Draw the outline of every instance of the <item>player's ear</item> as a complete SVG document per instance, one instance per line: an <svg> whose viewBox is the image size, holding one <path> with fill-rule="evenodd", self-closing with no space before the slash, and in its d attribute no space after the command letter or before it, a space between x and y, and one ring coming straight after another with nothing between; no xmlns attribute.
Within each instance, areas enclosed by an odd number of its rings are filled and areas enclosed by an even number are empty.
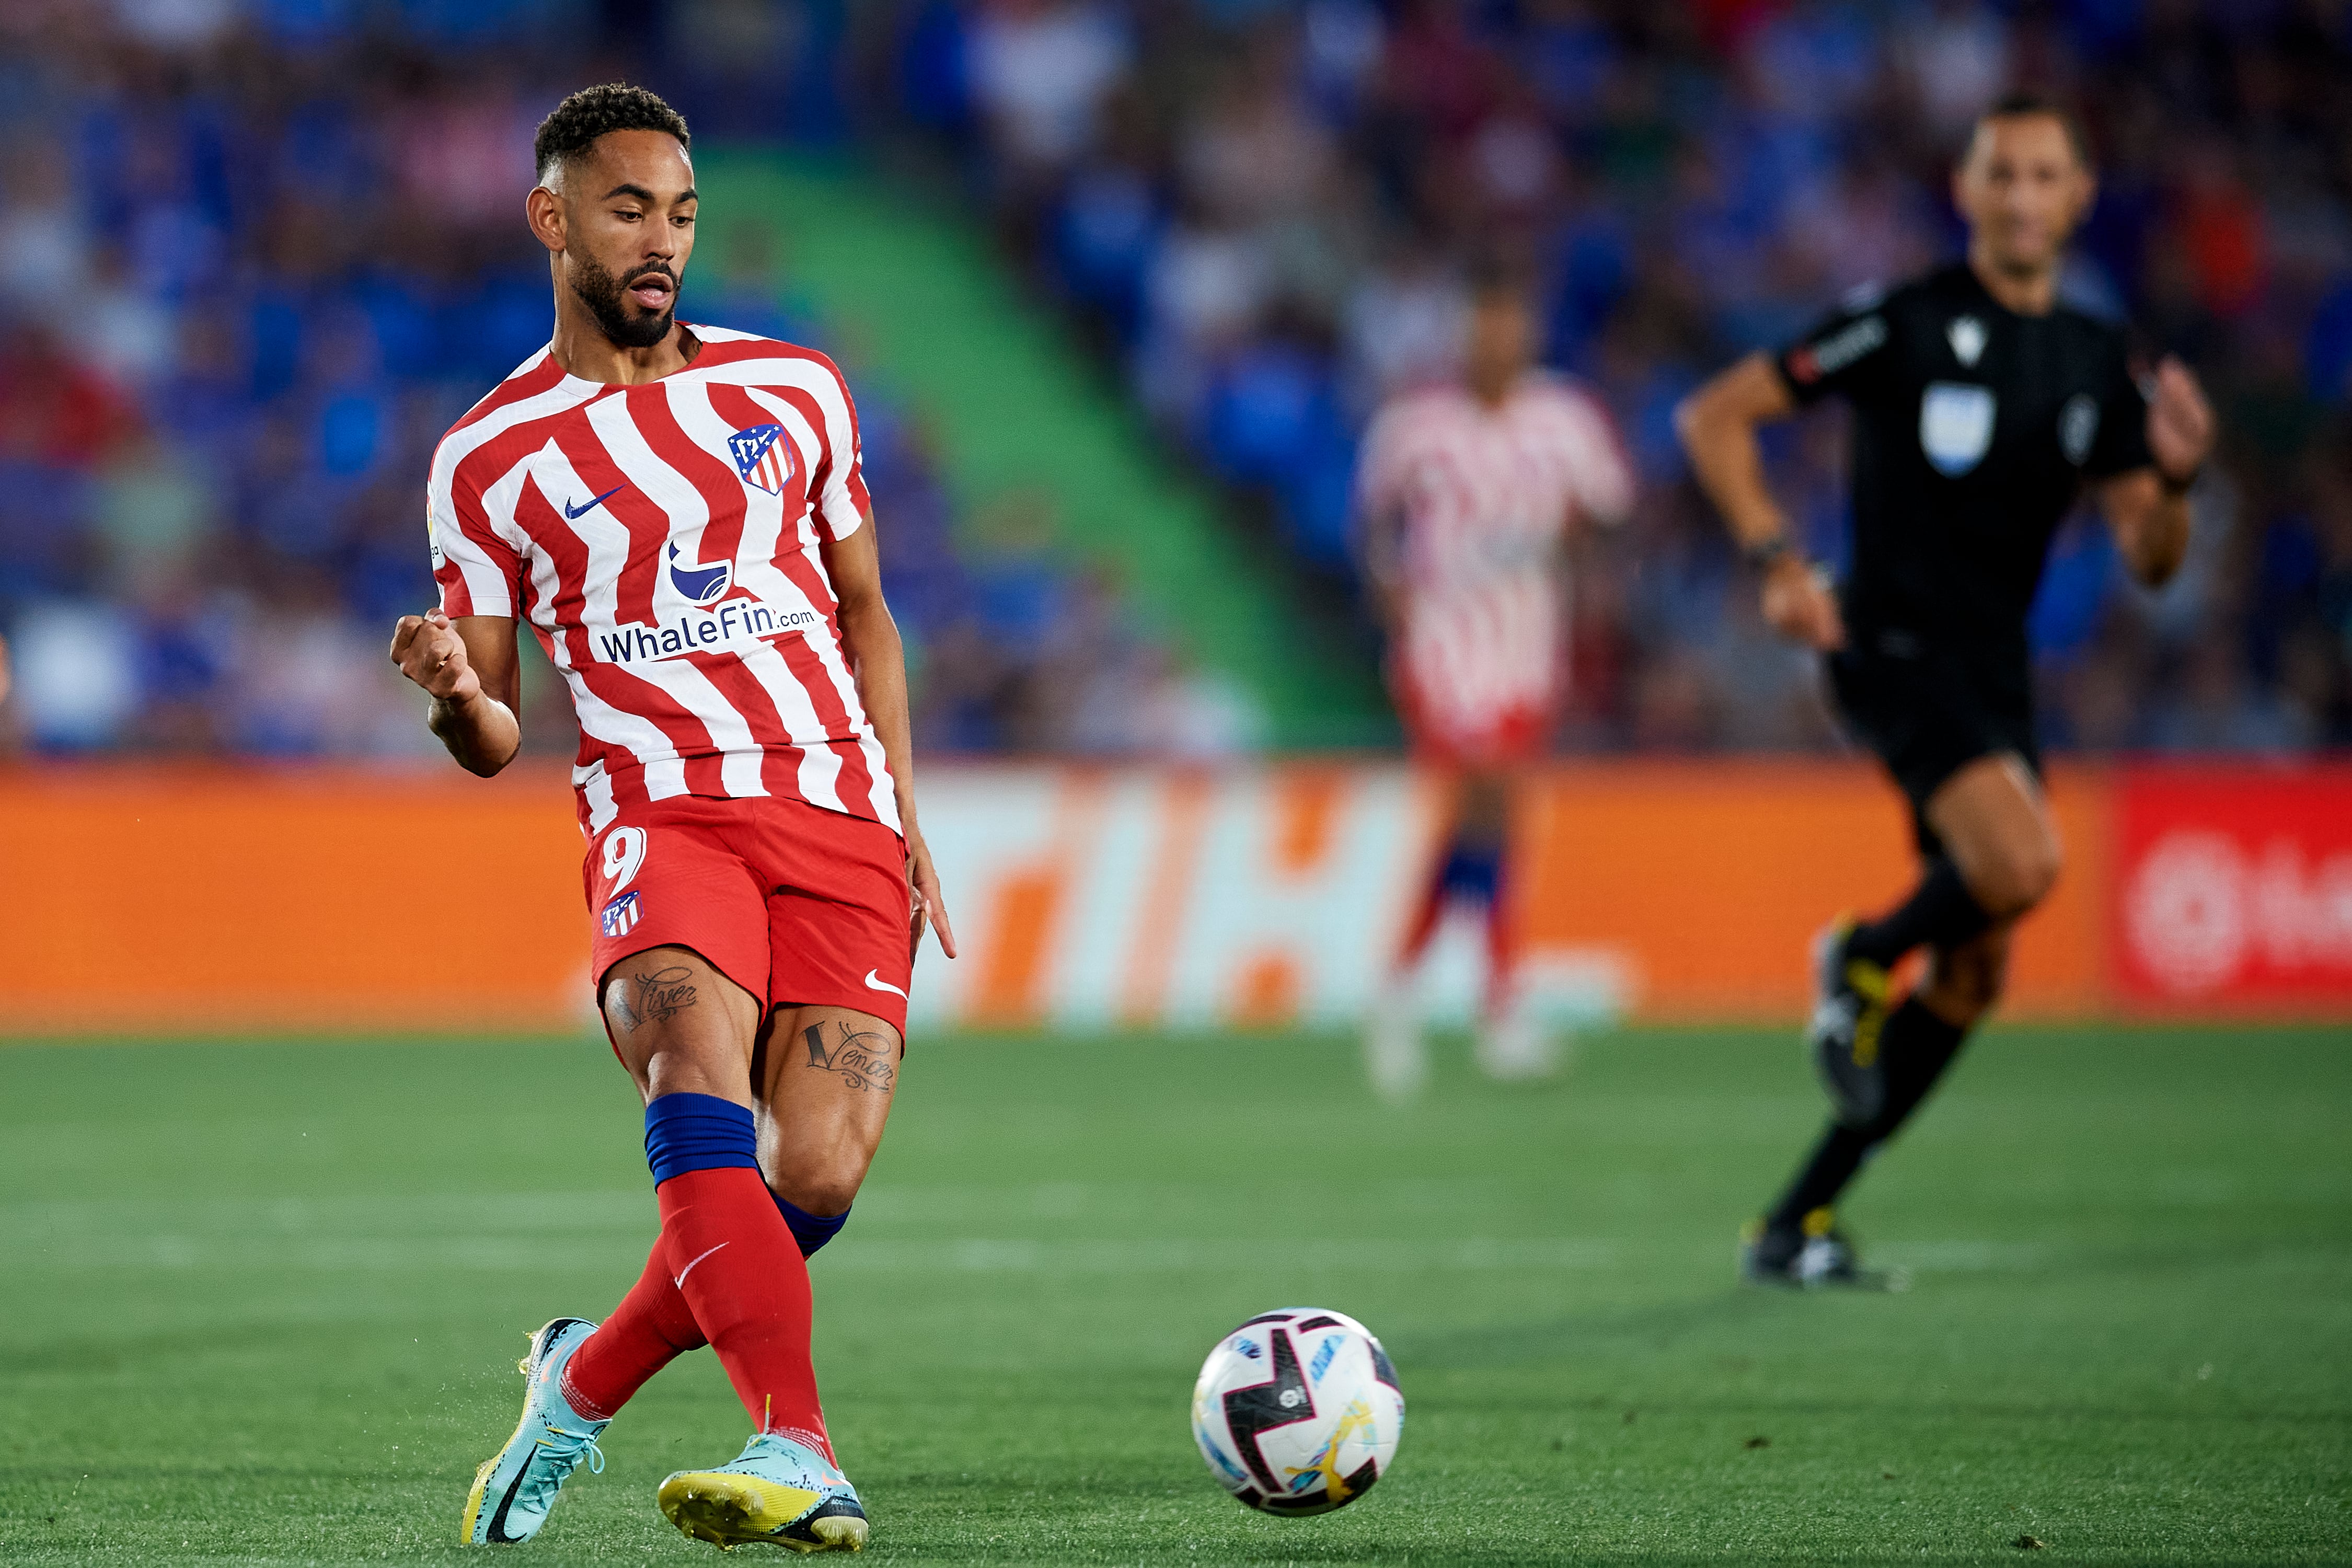
<svg viewBox="0 0 2352 1568"><path fill-rule="evenodd" d="M2098 182L2095 170L2086 164L2079 164L2074 209L2073 216L2074 224L2078 226L2094 211L2098 193Z"/></svg>
<svg viewBox="0 0 2352 1568"><path fill-rule="evenodd" d="M567 237L566 216L562 199L545 184L534 186L526 198L526 217L528 226L537 239L551 253L561 253L566 248Z"/></svg>

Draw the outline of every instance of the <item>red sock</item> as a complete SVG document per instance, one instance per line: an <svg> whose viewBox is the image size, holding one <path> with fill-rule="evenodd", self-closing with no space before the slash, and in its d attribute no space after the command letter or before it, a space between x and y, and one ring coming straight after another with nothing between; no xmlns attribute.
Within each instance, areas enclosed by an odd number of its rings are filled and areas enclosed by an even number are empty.
<svg viewBox="0 0 2352 1568"><path fill-rule="evenodd" d="M1450 897L1444 877L1443 861L1429 873L1420 902L1404 932L1396 961L1398 972L1407 971L1420 963L1441 921Z"/></svg>
<svg viewBox="0 0 2352 1568"><path fill-rule="evenodd" d="M712 1345L758 1431L783 1433L812 1445L831 1457L810 1353L813 1304L805 1260L759 1172L739 1166L687 1171L658 1184L663 1258L704 1338Z"/></svg>
<svg viewBox="0 0 2352 1568"><path fill-rule="evenodd" d="M670 1271L664 1240L656 1238L641 1278L614 1310L565 1363L562 1389L576 1412L593 1419L608 1419L651 1377L676 1356L708 1343Z"/></svg>
<svg viewBox="0 0 2352 1568"><path fill-rule="evenodd" d="M1488 1020L1500 1022L1516 1004L1518 933L1507 893L1507 886L1498 889L1486 910L1486 930L1488 962L1486 1010Z"/></svg>

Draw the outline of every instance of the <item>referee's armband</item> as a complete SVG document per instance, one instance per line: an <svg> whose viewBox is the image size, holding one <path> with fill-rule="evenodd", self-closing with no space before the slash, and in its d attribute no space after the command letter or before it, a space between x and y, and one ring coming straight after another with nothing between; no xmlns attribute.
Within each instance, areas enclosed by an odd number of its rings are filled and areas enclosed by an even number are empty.
<svg viewBox="0 0 2352 1568"><path fill-rule="evenodd" d="M1824 329L1781 354L1780 362L1784 376L1800 396L1811 396L1829 389L1838 377L1885 344L1889 337L1884 314L1875 311Z"/></svg>

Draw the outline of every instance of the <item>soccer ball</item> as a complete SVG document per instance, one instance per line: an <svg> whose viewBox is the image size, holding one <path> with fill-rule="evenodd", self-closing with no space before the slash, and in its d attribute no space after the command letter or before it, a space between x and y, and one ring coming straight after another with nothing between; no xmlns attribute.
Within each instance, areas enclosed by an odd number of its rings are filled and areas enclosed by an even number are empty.
<svg viewBox="0 0 2352 1568"><path fill-rule="evenodd" d="M1298 1307L1252 1317L1219 1342L1207 1358L1193 1392L1192 1428L1209 1468L1227 1489L1248 1507L1278 1515L1312 1515L1340 1508L1369 1489L1391 1465L1400 1436L1405 1405L1391 1363L1377 1338L1344 1313Z"/></svg>

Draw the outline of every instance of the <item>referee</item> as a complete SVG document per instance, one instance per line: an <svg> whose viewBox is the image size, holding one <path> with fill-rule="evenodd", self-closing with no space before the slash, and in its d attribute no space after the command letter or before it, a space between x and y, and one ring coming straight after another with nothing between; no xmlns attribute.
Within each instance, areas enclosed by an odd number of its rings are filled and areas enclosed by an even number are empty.
<svg viewBox="0 0 2352 1568"><path fill-rule="evenodd" d="M1882 295L1856 299L1780 355L1751 354L1700 387L1678 410L1677 426L1696 477L1763 575L1762 610L1774 627L1822 651L1837 706L1909 801L1924 870L1909 898L1874 921L1833 922L1815 946L1817 1003L1807 1036L1834 1110L1825 1131L1742 1248L1742 1272L1752 1280L1812 1285L1864 1280L1831 1206L1862 1164L1916 1109L2000 992L2014 923L2047 895L2059 871L2060 849L2039 778L2025 624L2053 532L2089 486L2134 576L2151 587L2168 580L2184 557L2190 522L2186 499L2212 443L2213 417L2194 377L2174 358L2136 382L2122 330L2057 302L2056 279L2070 235L2093 205L2096 186L2080 125L2053 101L2018 93L1983 114L1953 179L1953 198L1969 230L1966 258ZM1833 393L1853 409L1851 569L1836 589L1790 544L1785 517L1766 489L1756 428ZM1890 983L1899 961L1923 946L1931 955L1923 984L1903 998Z"/></svg>

